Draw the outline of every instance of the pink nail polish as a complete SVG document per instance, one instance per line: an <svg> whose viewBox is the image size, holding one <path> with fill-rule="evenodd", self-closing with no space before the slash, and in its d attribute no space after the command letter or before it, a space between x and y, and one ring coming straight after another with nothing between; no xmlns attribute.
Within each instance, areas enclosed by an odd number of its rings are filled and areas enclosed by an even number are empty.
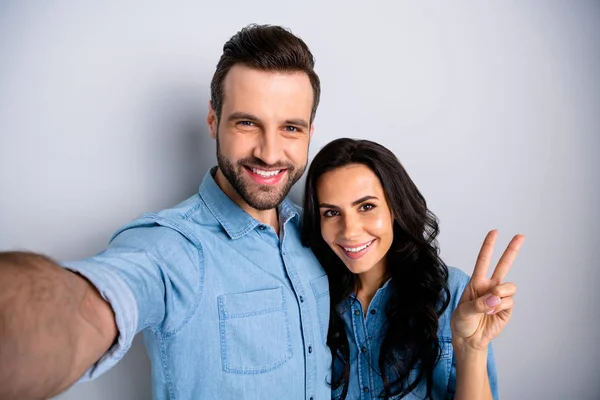
<svg viewBox="0 0 600 400"><path fill-rule="evenodd" d="M501 300L498 296L489 296L485 301L487 306L489 307L493 307L499 304Z"/></svg>

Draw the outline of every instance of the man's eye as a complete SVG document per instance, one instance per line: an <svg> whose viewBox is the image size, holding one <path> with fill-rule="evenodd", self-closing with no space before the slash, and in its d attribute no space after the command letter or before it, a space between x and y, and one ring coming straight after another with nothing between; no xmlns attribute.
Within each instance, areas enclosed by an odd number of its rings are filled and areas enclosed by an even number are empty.
<svg viewBox="0 0 600 400"><path fill-rule="evenodd" d="M238 121L237 123L238 125L247 126L254 126L254 123L251 121Z"/></svg>
<svg viewBox="0 0 600 400"><path fill-rule="evenodd" d="M297 127L291 126L286 126L284 129L288 132L298 132L300 131Z"/></svg>

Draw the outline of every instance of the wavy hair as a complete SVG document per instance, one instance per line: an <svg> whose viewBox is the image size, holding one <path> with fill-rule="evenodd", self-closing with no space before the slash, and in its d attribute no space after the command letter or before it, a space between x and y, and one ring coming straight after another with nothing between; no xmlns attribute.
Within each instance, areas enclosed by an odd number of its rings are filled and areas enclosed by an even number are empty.
<svg viewBox="0 0 600 400"><path fill-rule="evenodd" d="M307 175L304 194L304 211L302 223L302 240L304 245L311 247L329 277L331 304L331 314L327 342L333 356L333 365L343 365L343 370L334 370L332 376L332 389L343 387L341 400L347 397L350 370L348 337L338 308L356 288L358 281L322 238L320 226L320 217L317 184L321 176L326 172L352 164L362 164L371 169L379 179L394 219L393 226L393 242L386 256L386 273L391 279L390 283L392 292L385 309L387 323L378 359L378 366L384 386L382 397L405 396L415 389L422 380L426 381L428 399L433 385L433 371L440 355L440 346L437 335L439 317L448 306L450 295L447 282L448 268L439 256L439 250L436 238L439 232L437 217L428 209L425 200L395 155L385 147L371 141L343 138L332 141L320 150L311 163ZM417 375L411 381L409 373L415 368L420 362Z"/></svg>

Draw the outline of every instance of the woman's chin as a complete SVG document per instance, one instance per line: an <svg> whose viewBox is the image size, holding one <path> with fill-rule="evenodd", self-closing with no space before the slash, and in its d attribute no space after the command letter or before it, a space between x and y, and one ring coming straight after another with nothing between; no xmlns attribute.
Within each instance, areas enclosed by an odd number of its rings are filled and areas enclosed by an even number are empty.
<svg viewBox="0 0 600 400"><path fill-rule="evenodd" d="M349 262L347 261L346 260L345 264L349 271L356 275L366 272L372 267L360 261Z"/></svg>

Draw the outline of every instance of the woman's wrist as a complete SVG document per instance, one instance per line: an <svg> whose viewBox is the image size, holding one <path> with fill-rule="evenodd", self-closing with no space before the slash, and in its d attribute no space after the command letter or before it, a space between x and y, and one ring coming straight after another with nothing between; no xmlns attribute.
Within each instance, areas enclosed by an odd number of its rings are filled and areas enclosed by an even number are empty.
<svg viewBox="0 0 600 400"><path fill-rule="evenodd" d="M457 361L477 361L483 359L487 361L488 345L483 346L485 347L478 346L476 347L468 343L467 341L459 339L453 339L452 341L454 353Z"/></svg>
<svg viewBox="0 0 600 400"><path fill-rule="evenodd" d="M483 347L474 347L466 341L453 339L454 355L456 359L456 388L455 399L460 400L487 399L492 399L487 372L487 365L488 351L487 346Z"/></svg>

